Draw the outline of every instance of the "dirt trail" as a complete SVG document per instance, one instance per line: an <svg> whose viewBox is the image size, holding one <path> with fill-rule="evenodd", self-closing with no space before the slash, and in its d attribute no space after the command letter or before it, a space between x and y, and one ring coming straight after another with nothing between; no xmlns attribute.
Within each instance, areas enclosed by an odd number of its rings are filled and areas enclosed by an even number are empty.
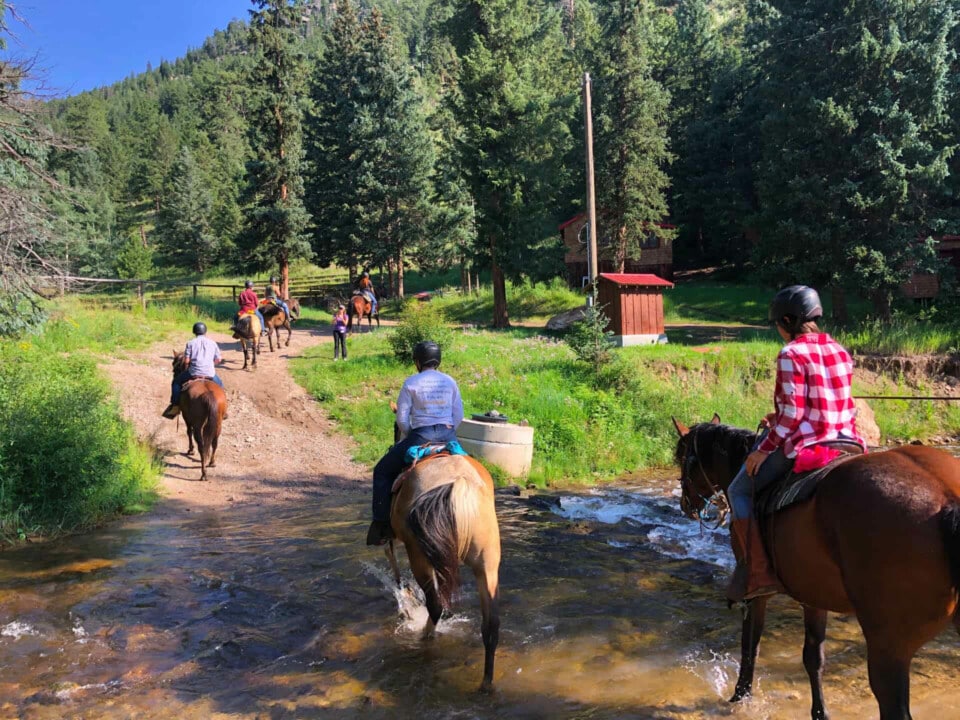
<svg viewBox="0 0 960 720"><path fill-rule="evenodd" d="M186 457L187 441L184 423L159 416L169 399L172 349L180 349L190 337L186 332L183 337L154 345L149 349L103 365L116 389L124 415L134 424L139 436L161 451L164 465L161 493L180 502L159 504L157 512L178 512L238 504L271 505L295 503L299 497L324 495L334 490L365 489L366 469L351 461L349 441L332 435L332 426L320 407L290 376L289 363L307 348L322 343L332 344L329 332L323 329L314 331L295 330L290 346L271 353L265 340L256 371L242 370L243 358L239 343L226 334L208 333L220 346L226 362L217 369L227 391L229 406L216 457L216 467L208 471L208 482L199 482L200 468L197 456Z"/></svg>

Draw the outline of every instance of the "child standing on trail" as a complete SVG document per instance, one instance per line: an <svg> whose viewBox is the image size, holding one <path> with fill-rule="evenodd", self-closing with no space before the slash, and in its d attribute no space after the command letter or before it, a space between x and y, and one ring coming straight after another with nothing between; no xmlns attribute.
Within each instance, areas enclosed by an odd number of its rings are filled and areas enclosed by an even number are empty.
<svg viewBox="0 0 960 720"><path fill-rule="evenodd" d="M338 361L341 351L343 360L347 359L346 341L348 317L344 305L340 304L334 316L333 322L334 354L334 361Z"/></svg>

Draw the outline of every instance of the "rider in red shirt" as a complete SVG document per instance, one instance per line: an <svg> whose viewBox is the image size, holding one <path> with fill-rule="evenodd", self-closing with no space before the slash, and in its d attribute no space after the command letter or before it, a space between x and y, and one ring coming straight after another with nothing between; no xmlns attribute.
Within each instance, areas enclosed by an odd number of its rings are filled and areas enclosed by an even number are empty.
<svg viewBox="0 0 960 720"><path fill-rule="evenodd" d="M253 289L254 285L253 280L245 280L245 288L240 294L238 299L239 311L234 317L233 325L229 328L235 332L240 315L251 310L255 311L261 323L261 334L266 334L266 325L262 314L259 309L259 305L257 295Z"/></svg>

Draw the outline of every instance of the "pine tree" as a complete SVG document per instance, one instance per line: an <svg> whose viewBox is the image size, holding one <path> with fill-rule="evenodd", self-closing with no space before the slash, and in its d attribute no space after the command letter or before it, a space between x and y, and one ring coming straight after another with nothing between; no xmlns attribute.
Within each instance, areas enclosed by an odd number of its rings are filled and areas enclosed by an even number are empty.
<svg viewBox="0 0 960 720"><path fill-rule="evenodd" d="M554 226L560 191L567 186L564 159L572 141L569 128L576 89L574 71L567 59L559 9L530 0L470 0L462 4L451 23L462 64L453 108L463 134L460 144L462 163L474 197L479 245L489 252L494 292L494 327L509 327L506 300L505 275L518 278L535 272L544 255L558 256Z"/></svg>
<svg viewBox="0 0 960 720"><path fill-rule="evenodd" d="M302 109L300 99L304 90L305 76L304 57L300 32L303 13L303 0L251 0L256 9L250 11L250 42L257 54L257 61L250 80L257 94L251 125L251 142L256 158L247 165L249 180L246 198L244 244L251 260L261 263L278 263L281 275L281 293L288 295L289 264L292 259L311 257L312 253L305 233L308 217L302 202L301 158L302 154Z"/></svg>
<svg viewBox="0 0 960 720"><path fill-rule="evenodd" d="M841 2L837 0L808 0L782 6L763 58L768 74L763 86L762 156L757 169L763 233L756 258L780 284L795 280L818 286L842 287L849 279L873 301L878 316L888 317L893 292L914 268L927 269L936 258L930 232L944 224L941 210L934 201L947 170L946 138L948 70L952 50L946 43L958 20L946 3Z"/></svg>
<svg viewBox="0 0 960 720"><path fill-rule="evenodd" d="M212 199L190 150L184 146L178 155L168 179L167 199L159 216L158 233L160 240L160 253L167 263L197 271L202 273L212 265L217 255L217 242L210 225L212 205Z"/></svg>
<svg viewBox="0 0 960 720"><path fill-rule="evenodd" d="M402 53L395 47L376 9L361 22L349 1L341 4L313 83L314 110L308 122L308 157L311 168L306 204L317 221L314 246L320 256L348 266L392 264L397 270L397 294L403 295L402 271L406 252L424 233L430 221L430 175L433 164L433 145L426 125L425 112Z"/></svg>
<svg viewBox="0 0 960 720"><path fill-rule="evenodd" d="M597 221L606 225L612 241L612 261L618 272L623 272L626 259L637 259L648 236L653 233L663 241L670 241L673 234L657 225L667 218L666 192L670 182L664 167L674 158L668 148L667 132L669 95L654 76L652 58L657 52L657 36L654 14L658 11L651 0L618 0L604 8L603 29L608 62L601 70L597 79L597 198L604 215Z"/></svg>

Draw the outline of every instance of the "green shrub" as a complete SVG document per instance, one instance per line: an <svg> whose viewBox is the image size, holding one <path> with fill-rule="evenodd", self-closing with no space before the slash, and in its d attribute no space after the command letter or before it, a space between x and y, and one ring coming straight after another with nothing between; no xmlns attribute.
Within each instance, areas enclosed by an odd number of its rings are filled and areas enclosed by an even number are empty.
<svg viewBox="0 0 960 720"><path fill-rule="evenodd" d="M99 376L95 361L78 353L70 356L50 355L25 342L0 349L0 469L0 534L7 538L23 535L25 529L44 533L90 526L147 499L157 473L148 452L137 443L128 424L123 420L115 404L109 400L107 383Z"/></svg>
<svg viewBox="0 0 960 720"><path fill-rule="evenodd" d="M611 362L612 358L611 350L613 346L611 331L606 330L609 320L602 311L600 307L595 304L587 307L583 320L574 324L565 338L566 342L574 352L578 359L591 365L597 373L605 365Z"/></svg>
<svg viewBox="0 0 960 720"><path fill-rule="evenodd" d="M418 343L425 340L432 340L438 343L442 349L449 349L453 335L442 308L430 302L411 301L406 303L397 326L389 340L394 356L399 360L408 364L411 360L413 348Z"/></svg>

